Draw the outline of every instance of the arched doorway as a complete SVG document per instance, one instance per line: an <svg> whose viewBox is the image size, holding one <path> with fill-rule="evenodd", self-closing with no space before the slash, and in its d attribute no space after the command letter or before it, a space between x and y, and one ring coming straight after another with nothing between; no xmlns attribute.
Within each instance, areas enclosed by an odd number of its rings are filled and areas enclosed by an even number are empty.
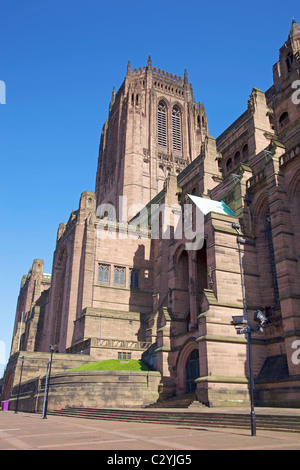
<svg viewBox="0 0 300 470"><path fill-rule="evenodd" d="M194 349L190 354L186 362L185 371L185 377L186 393L190 393L194 391L196 389L197 385L195 381L199 376L200 375L199 364L199 353L198 349Z"/></svg>

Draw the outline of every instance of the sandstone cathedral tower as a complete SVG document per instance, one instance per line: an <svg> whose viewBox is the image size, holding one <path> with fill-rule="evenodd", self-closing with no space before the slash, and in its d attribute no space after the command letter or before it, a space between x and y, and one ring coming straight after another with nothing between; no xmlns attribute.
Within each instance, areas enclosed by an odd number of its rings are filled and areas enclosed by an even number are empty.
<svg viewBox="0 0 300 470"><path fill-rule="evenodd" d="M128 62L126 77L117 94L113 91L109 109L109 117L104 125L101 137L98 167L96 181L96 201L97 205L110 201L117 209L119 204L118 196L126 196L128 206L132 206L138 202L145 206L163 187L165 179L170 172L178 174L199 155L202 143L208 133L206 113L203 104L194 102L192 86L188 83L188 76L186 70L183 78L174 75L152 67L150 55L148 65L139 69L131 70L130 62Z"/></svg>

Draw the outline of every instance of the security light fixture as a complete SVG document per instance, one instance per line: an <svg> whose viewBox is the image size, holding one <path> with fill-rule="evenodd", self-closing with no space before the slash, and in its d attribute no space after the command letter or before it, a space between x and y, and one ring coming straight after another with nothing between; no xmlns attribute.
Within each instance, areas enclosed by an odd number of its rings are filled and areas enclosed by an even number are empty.
<svg viewBox="0 0 300 470"><path fill-rule="evenodd" d="M268 321L268 320L265 315L260 311L262 310L257 310L254 314L254 321L258 323L258 324L255 328L256 332L257 331L263 332L263 328L264 328Z"/></svg>
<svg viewBox="0 0 300 470"><path fill-rule="evenodd" d="M244 316L240 315L242 316L232 316L232 320L233 319L231 323L233 325L240 326L238 325L243 325L247 323L244 317Z"/></svg>
<svg viewBox="0 0 300 470"><path fill-rule="evenodd" d="M241 228L240 224L238 223L232 223L232 227L237 230L240 230Z"/></svg>
<svg viewBox="0 0 300 470"><path fill-rule="evenodd" d="M254 321L260 323L262 327L263 326L268 322L268 321L267 317L260 311L262 310L257 310L254 314Z"/></svg>

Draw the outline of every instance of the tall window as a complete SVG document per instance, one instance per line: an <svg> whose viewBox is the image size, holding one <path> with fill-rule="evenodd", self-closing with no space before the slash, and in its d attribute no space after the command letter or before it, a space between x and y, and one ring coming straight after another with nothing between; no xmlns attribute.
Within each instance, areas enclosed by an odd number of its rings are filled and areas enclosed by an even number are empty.
<svg viewBox="0 0 300 470"><path fill-rule="evenodd" d="M269 210L266 216L266 236L269 247L270 257L271 261L272 277L274 290L275 300L275 308L278 308L280 304L279 301L279 292L277 275L276 268L275 252L274 251L273 238L271 220Z"/></svg>
<svg viewBox="0 0 300 470"><path fill-rule="evenodd" d="M101 264L99 265L98 278L98 282L103 283L104 283L108 284L109 280L109 265Z"/></svg>
<svg viewBox="0 0 300 470"><path fill-rule="evenodd" d="M137 269L130 269L130 288L138 288L139 286L139 274Z"/></svg>
<svg viewBox="0 0 300 470"><path fill-rule="evenodd" d="M176 106L175 105L172 111L172 123L173 143L173 150L177 151L181 151L181 118L180 109Z"/></svg>
<svg viewBox="0 0 300 470"><path fill-rule="evenodd" d="M160 101L158 107L158 145L165 147L167 146L167 121L166 117L167 115L167 111L166 106L164 102Z"/></svg>
<svg viewBox="0 0 300 470"><path fill-rule="evenodd" d="M114 266L114 284L124 286L125 284L125 267Z"/></svg>

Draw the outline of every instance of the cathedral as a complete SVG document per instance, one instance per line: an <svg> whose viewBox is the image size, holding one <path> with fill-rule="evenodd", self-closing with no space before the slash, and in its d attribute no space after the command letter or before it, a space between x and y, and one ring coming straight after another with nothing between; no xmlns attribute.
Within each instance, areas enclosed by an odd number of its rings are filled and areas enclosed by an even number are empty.
<svg viewBox="0 0 300 470"><path fill-rule="evenodd" d="M87 362L115 359L123 360L138 359L160 374L158 389L160 399L194 393L197 401L207 406L239 406L249 404L249 387L246 337L238 333L232 317L247 315L248 324L254 324L254 313L260 309L268 320L263 329L252 334L256 405L300 407L300 362L297 350L300 346L300 27L294 19L287 40L279 51L279 60L273 67L273 84L266 92L253 87L243 114L216 138L210 136L204 103L195 101L187 71L180 77L154 67L150 55L146 66L134 70L128 61L125 79L117 92L113 89L107 119L102 128L94 192L85 190L80 196L78 208L58 228L51 275L44 273L43 259L35 259L28 273L22 277L16 312L10 359L4 377L3 396L7 400L19 377L16 371L23 353L31 358L32 365L41 352L49 353L49 344L54 344L56 357L77 357ZM189 225L191 231L184 230L178 235L177 227ZM202 215L201 224L196 224L199 210ZM201 241L193 243L201 231Z"/></svg>

